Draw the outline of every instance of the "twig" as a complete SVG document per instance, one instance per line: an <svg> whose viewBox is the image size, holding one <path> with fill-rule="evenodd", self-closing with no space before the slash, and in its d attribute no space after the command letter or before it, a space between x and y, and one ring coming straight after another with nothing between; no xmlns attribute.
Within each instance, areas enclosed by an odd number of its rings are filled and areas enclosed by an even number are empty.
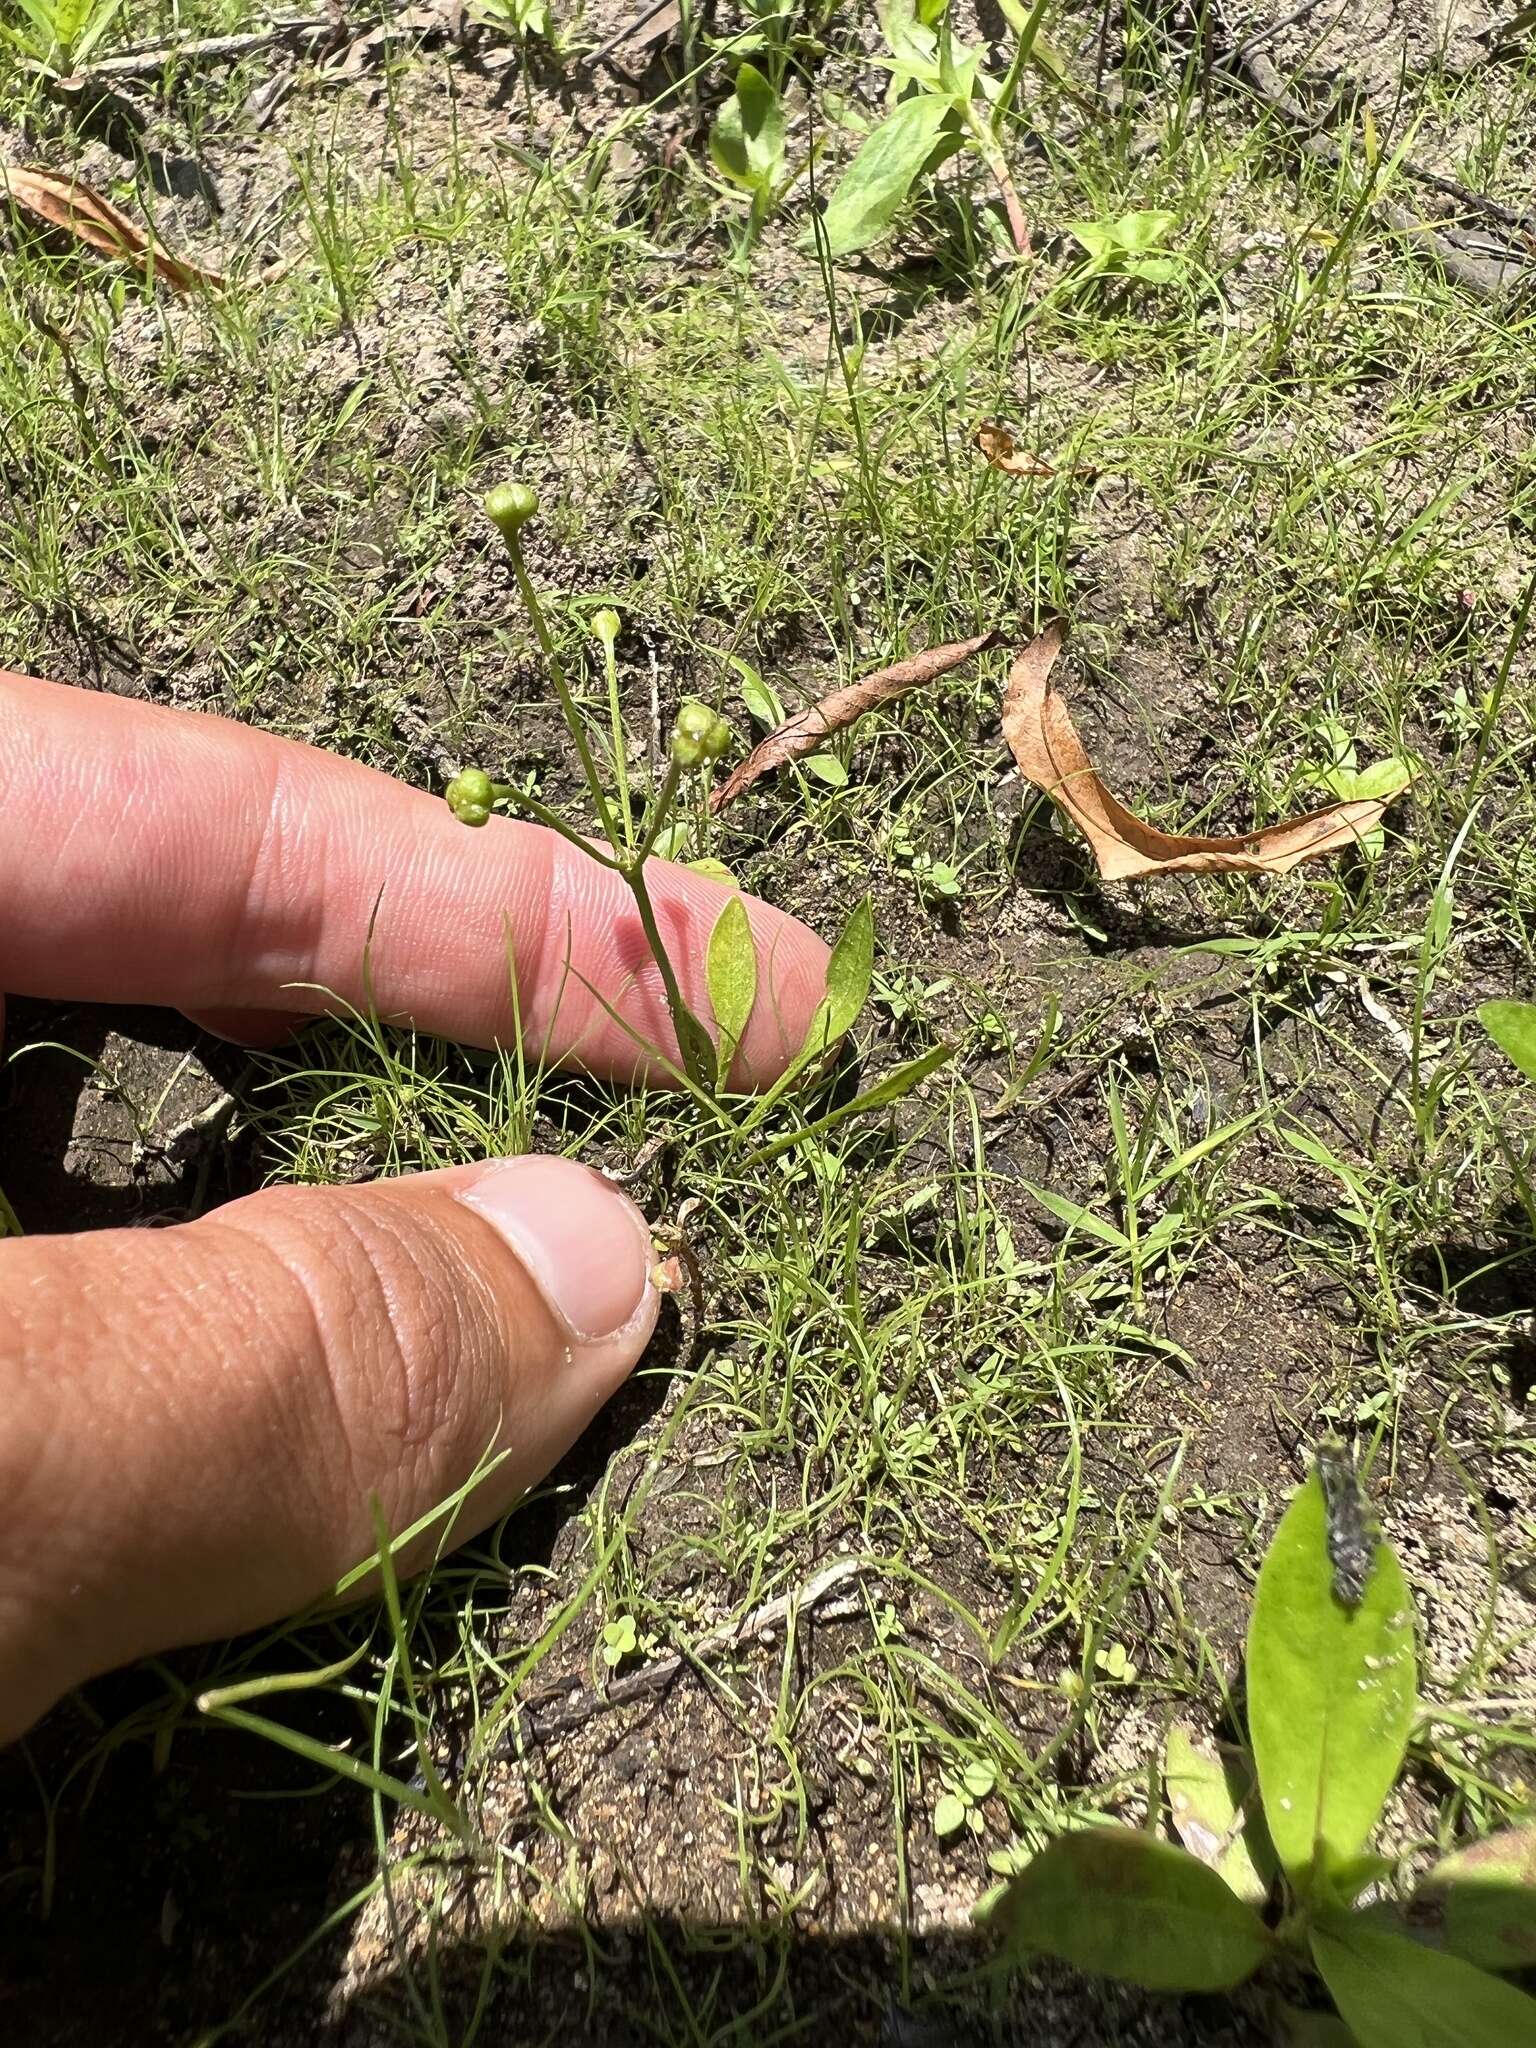
<svg viewBox="0 0 1536 2048"><path fill-rule="evenodd" d="M59 80L60 85L72 88L85 87L97 81L152 79L170 63L204 63L231 62L274 43L325 34L335 27L330 15L271 24L266 29L168 43L104 59L84 71Z"/></svg>
<svg viewBox="0 0 1536 2048"><path fill-rule="evenodd" d="M564 1697L550 1696L527 1707L516 1722L513 1736L519 1742L575 1729L601 1714L663 1690L686 1669L764 1635L784 1624L792 1612L807 1612L820 1605L827 1595L869 1569L863 1558L847 1557L834 1561L800 1587L766 1602L733 1624L704 1636L686 1652L672 1653L618 1679L601 1691L591 1688Z"/></svg>
<svg viewBox="0 0 1536 2048"><path fill-rule="evenodd" d="M596 50L585 56L581 61L582 68L591 69L604 61L673 4L673 0L650 0L648 4Z"/></svg>
<svg viewBox="0 0 1536 2048"><path fill-rule="evenodd" d="M1277 21L1263 26L1249 36L1245 36L1231 51L1217 58L1214 68L1230 67L1239 64L1248 56L1311 13L1322 0L1302 0L1302 4ZM1341 8L1333 27L1348 9ZM1252 20L1251 13L1244 21Z"/></svg>
<svg viewBox="0 0 1536 2048"><path fill-rule="evenodd" d="M1485 251L1452 230L1440 230L1392 201L1381 197L1375 201L1376 210L1387 225L1433 257L1449 278L1478 296L1493 299L1520 280L1527 267L1517 251ZM1251 48L1247 54L1231 53L1231 62L1219 60L1216 70L1232 76L1241 75L1250 91L1289 126L1298 150L1332 165L1345 161L1337 144L1319 130L1319 119L1290 93L1271 59Z"/></svg>

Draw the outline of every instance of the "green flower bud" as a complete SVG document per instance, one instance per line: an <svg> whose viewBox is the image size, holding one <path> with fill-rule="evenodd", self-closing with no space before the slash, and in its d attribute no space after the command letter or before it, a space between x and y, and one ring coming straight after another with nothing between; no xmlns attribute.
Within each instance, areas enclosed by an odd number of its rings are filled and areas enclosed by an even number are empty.
<svg viewBox="0 0 1536 2048"><path fill-rule="evenodd" d="M685 700L678 712L675 727L676 735L702 748L706 745L717 716L709 706L697 700Z"/></svg>
<svg viewBox="0 0 1536 2048"><path fill-rule="evenodd" d="M509 543L523 526L537 514L539 507L538 494L528 485L513 482L496 485L484 499L484 512Z"/></svg>
<svg viewBox="0 0 1536 2048"><path fill-rule="evenodd" d="M449 782L445 791L445 798L451 808L456 810L465 805L488 809L494 801L494 785L488 773L480 768L470 768L462 771Z"/></svg>
<svg viewBox="0 0 1536 2048"><path fill-rule="evenodd" d="M492 814L489 807L465 802L453 806L453 815L463 824L473 827L483 826L489 819Z"/></svg>
<svg viewBox="0 0 1536 2048"><path fill-rule="evenodd" d="M699 766L706 758L701 742L688 736L679 726L673 733L670 744L671 759L682 769L690 770Z"/></svg>
<svg viewBox="0 0 1536 2048"><path fill-rule="evenodd" d="M602 608L594 614L589 625L589 630L606 647L612 647L618 636L621 624L618 614L610 608Z"/></svg>

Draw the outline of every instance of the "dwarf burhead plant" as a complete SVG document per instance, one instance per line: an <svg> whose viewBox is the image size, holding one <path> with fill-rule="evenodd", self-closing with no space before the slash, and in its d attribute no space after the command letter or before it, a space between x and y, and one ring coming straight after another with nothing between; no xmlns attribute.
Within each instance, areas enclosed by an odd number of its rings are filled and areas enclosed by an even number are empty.
<svg viewBox="0 0 1536 2048"><path fill-rule="evenodd" d="M1040 1953L1156 1991L1229 1991L1274 1961L1320 1976L1339 2017L1277 2001L1277 2040L1369 2048L1529 2048L1536 2040L1536 2001L1497 1973L1536 1966L1536 1825L1516 1825L1439 1861L1400 1909L1389 1882L1396 1866L1369 1846L1415 1729L1437 1721L1475 1730L1478 1724L1450 1709L1428 1712L1418 1702L1412 1600L1342 1442L1324 1440L1311 1473L1283 1516L1259 1573L1247 1642L1247 1745L1224 1753L1202 1750L1183 1728L1171 1732L1162 1778L1177 1844L1153 1829L1095 1825L1058 1837L981 1907L1001 1935L1006 1963Z"/></svg>
<svg viewBox="0 0 1536 2048"><path fill-rule="evenodd" d="M443 793L451 811L465 826L483 827L497 809L520 812L557 832L584 855L618 875L630 892L664 991L682 1065L678 1077L695 1095L716 1103L759 998L756 946L747 909L739 893L728 896L709 935L704 965L715 1036L689 1006L657 922L646 867L660 846L672 846L681 801L724 755L732 743L731 727L709 704L689 699L680 706L671 732L664 772L639 818L630 782L614 652L622 623L611 609L600 609L590 619L590 632L602 649L608 698L613 788L606 787L582 709L573 693L525 558L522 532L539 511L537 494L526 484L511 482L496 486L484 500L484 512L501 535L582 772L602 837L587 837L531 792L473 765L455 774ZM797 1081L821 1072L864 1008L873 975L874 927L867 898L851 914L830 955L826 990L801 1047L784 1072L729 1128L737 1137L751 1134ZM896 1101L952 1055L952 1047L940 1046L882 1076L873 1086L821 1119L759 1148L748 1163L766 1160L856 1114ZM730 876L717 861L699 861L696 866L728 883Z"/></svg>

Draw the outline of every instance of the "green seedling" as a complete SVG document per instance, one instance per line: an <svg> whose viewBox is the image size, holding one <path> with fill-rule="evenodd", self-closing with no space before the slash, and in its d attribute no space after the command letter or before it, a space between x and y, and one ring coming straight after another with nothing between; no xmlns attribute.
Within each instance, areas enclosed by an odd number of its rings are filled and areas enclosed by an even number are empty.
<svg viewBox="0 0 1536 2048"><path fill-rule="evenodd" d="M1536 1954L1536 1827L1512 1828L1437 1864L1412 1898L1412 1921L1361 1897L1389 1877L1394 1865L1368 1847L1416 1726L1435 1718L1418 1704L1411 1595L1343 1444L1328 1438L1281 1521L1259 1573L1247 1644L1248 1750L1213 1758L1175 1728L1164 1758L1164 1784L1180 1846L1147 1829L1095 1826L1059 1837L983 1905L1011 1963L1040 1952L1152 1990L1227 1991L1276 1959L1311 1966L1331 1993L1347 2040L1371 2048L1434 2043L1437 2048L1513 2048L1536 2039L1536 2001L1493 1972L1526 1967ZM1318 2016L1282 2013L1297 2040Z"/></svg>
<svg viewBox="0 0 1536 2048"><path fill-rule="evenodd" d="M16 7L25 18L25 25L0 23L0 38L50 77L67 77L86 61L116 22L123 0L15 0Z"/></svg>
<svg viewBox="0 0 1536 2048"><path fill-rule="evenodd" d="M884 0L879 20L889 54L884 65L892 74L890 111L863 143L827 204L823 225L829 255L835 258L856 253L887 235L918 184L959 151L970 150L982 160L1002 199L1014 253L1026 257L1032 249L1028 227L1002 142L1005 125L1014 111L1023 71L1039 60L1039 31L1050 0L1037 0L1027 13L1011 2L1003 8L1017 39L1006 72L997 76L983 68L984 51L957 43L948 16L948 0Z"/></svg>
<svg viewBox="0 0 1536 2048"><path fill-rule="evenodd" d="M1100 276L1131 278L1158 286L1174 281L1184 268L1184 258L1162 251L1162 245L1176 223L1176 215L1148 209L1103 222L1069 221L1064 226L1085 251L1088 261L1077 274L1079 282Z"/></svg>
<svg viewBox="0 0 1536 2048"><path fill-rule="evenodd" d="M1302 786L1319 789L1340 801L1394 796L1417 772L1420 764L1396 755L1361 767L1356 739L1338 720L1325 716L1317 721L1315 730L1331 751L1327 764L1307 768L1296 778ZM1361 855L1369 862L1378 858L1385 845L1385 828L1379 824L1362 832L1358 842Z"/></svg>
<svg viewBox="0 0 1536 2048"><path fill-rule="evenodd" d="M786 171L786 118L781 94L752 62L742 62L736 74L735 89L718 114L709 136L709 155L714 168L729 184L747 196L749 207L747 222L735 252L738 262L744 260L755 246L763 226L793 179Z"/></svg>
<svg viewBox="0 0 1536 2048"><path fill-rule="evenodd" d="M945 1780L946 1788L936 1801L933 1813L933 1831L940 1840L952 1838L965 1829L978 1836L984 1832L985 1822L983 1803L997 1788L997 1771L995 1765L987 1758L979 1758L967 1764L962 1772Z"/></svg>
<svg viewBox="0 0 1536 2048"><path fill-rule="evenodd" d="M556 39L547 0L471 0L467 10L471 20L479 25L512 36L520 42L532 37L553 45Z"/></svg>
<svg viewBox="0 0 1536 2048"><path fill-rule="evenodd" d="M716 1039L689 1006L659 930L645 866L678 824L676 813L688 779L713 767L731 743L730 726L712 707L694 700L681 705L672 731L665 774L638 824L624 765L626 755L613 649L621 624L610 610L594 614L590 629L604 650L617 794L606 789L581 711L568 680L524 556L521 532L538 513L538 495L526 485L509 482L490 491L483 507L503 538L607 847L583 835L527 788L494 779L481 767L468 767L452 778L443 793L450 811L465 826L482 828L499 807L521 812L556 832L580 852L620 876L631 894L662 983L683 1066L676 1077L702 1100L713 1105L722 1091L759 997L756 947L748 914L739 893L728 897L710 933L705 966ZM799 1050L783 1073L737 1120L723 1119L725 1131L737 1138L749 1136L798 1081L818 1077L865 1007L873 977L874 927L868 899L856 906L830 956L826 992ZM751 1152L747 1164L763 1163L800 1144L816 1140L852 1116L893 1104L952 1057L953 1048L942 1045L887 1073L851 1101ZM728 870L710 861L709 870L729 881Z"/></svg>

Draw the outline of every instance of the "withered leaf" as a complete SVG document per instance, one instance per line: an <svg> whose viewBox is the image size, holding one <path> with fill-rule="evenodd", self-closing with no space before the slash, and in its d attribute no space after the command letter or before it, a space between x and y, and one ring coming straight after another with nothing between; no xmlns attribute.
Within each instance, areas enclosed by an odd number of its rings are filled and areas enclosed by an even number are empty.
<svg viewBox="0 0 1536 2048"><path fill-rule="evenodd" d="M1166 833L1136 817L1109 792L1091 763L1059 693L1051 688L1050 675L1065 638L1061 626L1051 625L1020 653L1011 670L1003 704L1002 730L1022 774L1049 795L1087 837L1103 879L1116 880L1169 872L1237 872L1281 875L1302 862L1356 846L1413 778L1409 768L1379 795L1339 802L1247 835L1211 836Z"/></svg>
<svg viewBox="0 0 1536 2048"><path fill-rule="evenodd" d="M1003 635L992 630L963 641L930 648L835 691L786 719L764 738L709 797L710 812L720 811L769 771L814 752L831 735L849 726L864 714L946 674L978 654L1000 644Z"/></svg>
<svg viewBox="0 0 1536 2048"><path fill-rule="evenodd" d="M1009 476L1050 478L1056 474L1055 466L1021 447L1012 429L997 420L982 420L975 429L972 438L974 444L992 467Z"/></svg>
<svg viewBox="0 0 1536 2048"><path fill-rule="evenodd" d="M174 256L110 202L82 182L48 170L0 165L0 189L18 208L47 225L75 237L102 254L128 262L141 271L148 270L174 292L223 286L222 275Z"/></svg>

